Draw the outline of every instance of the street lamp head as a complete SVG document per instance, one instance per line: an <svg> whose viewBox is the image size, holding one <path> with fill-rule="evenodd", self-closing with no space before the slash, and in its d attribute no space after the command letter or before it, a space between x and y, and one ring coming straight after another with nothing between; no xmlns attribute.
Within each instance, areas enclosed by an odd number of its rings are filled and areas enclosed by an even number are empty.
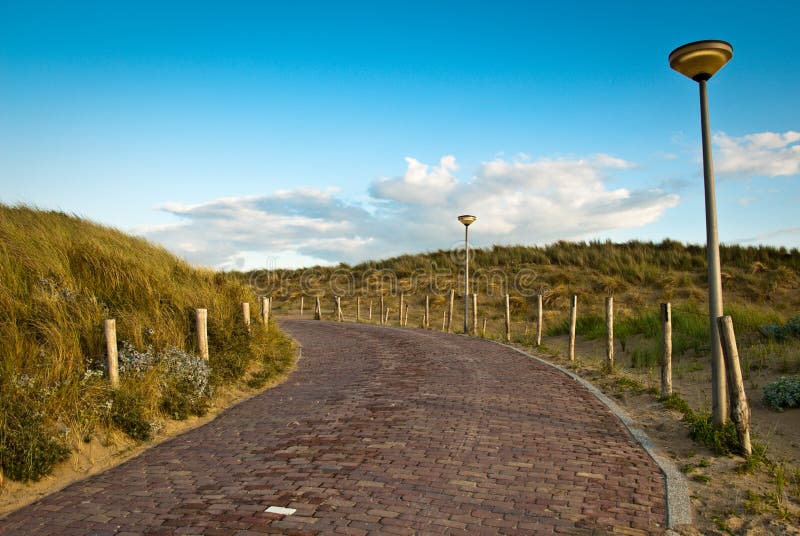
<svg viewBox="0 0 800 536"><path fill-rule="evenodd" d="M458 217L459 221L466 226L468 226L472 223L477 219L475 216L471 215L462 215Z"/></svg>
<svg viewBox="0 0 800 536"><path fill-rule="evenodd" d="M677 48L670 53L669 58L670 67L680 73L696 81L708 80L730 60L733 54L732 45L726 41L714 40L704 40L687 44Z"/></svg>

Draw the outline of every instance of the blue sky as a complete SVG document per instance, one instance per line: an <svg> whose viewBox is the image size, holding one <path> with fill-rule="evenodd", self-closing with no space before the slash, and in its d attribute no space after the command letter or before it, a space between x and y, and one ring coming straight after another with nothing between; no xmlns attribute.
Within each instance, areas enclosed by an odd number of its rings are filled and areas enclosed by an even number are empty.
<svg viewBox="0 0 800 536"><path fill-rule="evenodd" d="M0 2L0 201L58 209L145 236L195 263L223 269L347 262L450 247L463 237L456 215L467 212L478 215L470 236L478 247L501 243L544 244L555 240L630 239L705 242L697 85L669 69L667 55L676 46L699 39L724 39L734 44L734 59L709 82L721 241L800 247L800 121L797 28L800 6L797 2L546 3L524 2L228 2L222 3Z"/></svg>

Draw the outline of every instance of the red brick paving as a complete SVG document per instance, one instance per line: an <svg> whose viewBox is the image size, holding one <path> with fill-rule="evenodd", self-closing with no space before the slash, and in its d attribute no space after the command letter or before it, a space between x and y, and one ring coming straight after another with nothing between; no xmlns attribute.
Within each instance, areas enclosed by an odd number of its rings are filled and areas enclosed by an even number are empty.
<svg viewBox="0 0 800 536"><path fill-rule="evenodd" d="M282 325L304 345L298 370L283 384L226 411L214 422L168 441L115 468L75 484L0 520L0 535L56 534L61 535L147 534L151 535L352 534L640 534L663 533L665 522L664 480L660 470L603 404L564 374L514 351L483 340L420 330L403 330L365 325L293 320ZM263 512L271 505L296 508L295 515L283 516Z"/></svg>

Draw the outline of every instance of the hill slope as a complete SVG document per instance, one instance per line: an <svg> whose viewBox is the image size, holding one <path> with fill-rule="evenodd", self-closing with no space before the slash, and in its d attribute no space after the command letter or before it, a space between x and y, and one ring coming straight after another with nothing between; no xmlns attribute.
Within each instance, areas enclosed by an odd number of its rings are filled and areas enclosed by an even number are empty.
<svg viewBox="0 0 800 536"><path fill-rule="evenodd" d="M0 205L0 411L0 466L7 477L20 480L38 479L66 456L71 445L90 440L97 431L119 429L136 439L147 439L165 418L202 414L209 405L214 388L243 378L249 372L255 372L254 383L261 383L291 362L291 343L276 330L255 324L249 337L241 318L241 302L256 303L256 297L236 277L197 269L144 240L61 213ZM102 320L115 317L120 348L121 387L111 391L104 377L105 346ZM207 364L195 355L194 308L208 308L210 360Z"/></svg>

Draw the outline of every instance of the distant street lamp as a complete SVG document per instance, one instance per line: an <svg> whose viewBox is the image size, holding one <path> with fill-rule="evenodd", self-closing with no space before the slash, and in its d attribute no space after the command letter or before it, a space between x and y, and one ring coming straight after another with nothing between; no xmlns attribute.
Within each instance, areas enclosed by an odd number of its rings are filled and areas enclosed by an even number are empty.
<svg viewBox="0 0 800 536"><path fill-rule="evenodd" d="M469 255L468 232L468 228L477 218L471 215L462 215L457 218L465 227L465 294L464 301L465 305L464 322L464 333L468 333L468 323L469 301Z"/></svg>
<svg viewBox="0 0 800 536"><path fill-rule="evenodd" d="M722 426L727 419L728 409L725 368L718 331L717 318L723 315L721 277L712 153L708 112L708 106L706 82L732 58L733 53L731 44L725 41L705 40L686 44L672 51L669 56L669 67L699 83L703 159L707 245L709 300L709 315L711 336L712 372L712 398L713 418L715 426Z"/></svg>

